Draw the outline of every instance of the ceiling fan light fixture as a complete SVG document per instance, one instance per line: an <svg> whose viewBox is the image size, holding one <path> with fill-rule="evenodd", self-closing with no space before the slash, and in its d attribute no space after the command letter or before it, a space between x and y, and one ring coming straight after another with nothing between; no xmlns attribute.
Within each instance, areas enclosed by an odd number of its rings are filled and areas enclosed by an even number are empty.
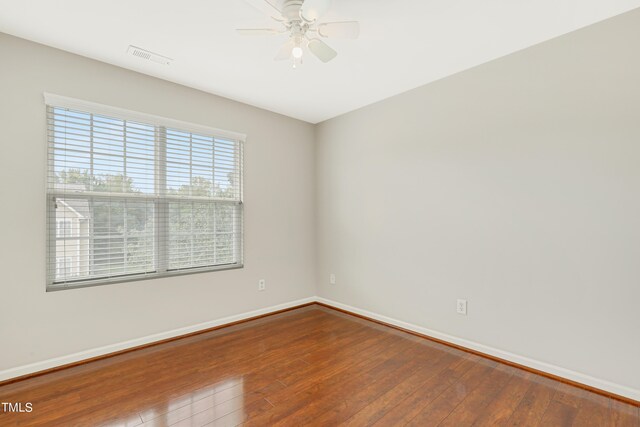
<svg viewBox="0 0 640 427"><path fill-rule="evenodd" d="M292 55L295 59L299 59L300 58L303 56L303 49L299 46L295 46L292 50Z"/></svg>

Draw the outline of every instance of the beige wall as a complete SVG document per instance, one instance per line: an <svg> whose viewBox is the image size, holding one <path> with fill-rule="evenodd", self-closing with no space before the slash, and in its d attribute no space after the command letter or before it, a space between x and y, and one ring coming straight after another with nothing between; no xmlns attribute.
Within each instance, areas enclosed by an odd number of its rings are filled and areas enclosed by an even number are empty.
<svg viewBox="0 0 640 427"><path fill-rule="evenodd" d="M319 124L317 131L318 295L349 305L634 389L640 398L640 115L640 9ZM468 317L456 314L456 298L468 298ZM329 285L330 272L336 273L337 285Z"/></svg>
<svg viewBox="0 0 640 427"><path fill-rule="evenodd" d="M0 225L0 371L81 351L117 343L304 298L315 295L314 264L314 131L312 125L205 93L6 35L0 33L0 118L2 130L0 134L0 187L3 204ZM245 269L55 292L45 293L45 110L42 93L46 91L57 94L248 134L245 150ZM257 280L267 279L267 291L257 292Z"/></svg>

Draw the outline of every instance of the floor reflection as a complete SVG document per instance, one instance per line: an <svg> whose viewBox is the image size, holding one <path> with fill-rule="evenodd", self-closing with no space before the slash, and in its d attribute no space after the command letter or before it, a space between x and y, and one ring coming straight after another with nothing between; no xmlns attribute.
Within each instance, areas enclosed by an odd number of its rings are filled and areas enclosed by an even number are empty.
<svg viewBox="0 0 640 427"><path fill-rule="evenodd" d="M241 411L244 407L244 398L245 390L243 377L235 377L217 383L211 386L182 395L161 406L155 406L139 413L145 425L202 425L235 412Z"/></svg>

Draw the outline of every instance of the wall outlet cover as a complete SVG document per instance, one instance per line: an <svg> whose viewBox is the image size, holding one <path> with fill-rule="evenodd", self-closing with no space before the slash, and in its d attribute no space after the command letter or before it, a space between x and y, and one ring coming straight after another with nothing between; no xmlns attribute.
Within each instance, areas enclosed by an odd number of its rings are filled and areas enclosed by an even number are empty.
<svg viewBox="0 0 640 427"><path fill-rule="evenodd" d="M458 314L465 315L467 315L467 300L465 299L458 299L457 301L457 305L456 309Z"/></svg>

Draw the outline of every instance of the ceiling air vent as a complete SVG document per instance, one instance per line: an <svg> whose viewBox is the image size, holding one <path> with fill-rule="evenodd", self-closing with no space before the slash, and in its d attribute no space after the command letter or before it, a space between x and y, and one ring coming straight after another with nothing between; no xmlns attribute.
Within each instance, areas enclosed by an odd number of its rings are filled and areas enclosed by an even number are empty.
<svg viewBox="0 0 640 427"><path fill-rule="evenodd" d="M127 51L128 54L141 59L147 60L163 65L170 65L173 60L170 58L157 54L135 46L130 45Z"/></svg>

